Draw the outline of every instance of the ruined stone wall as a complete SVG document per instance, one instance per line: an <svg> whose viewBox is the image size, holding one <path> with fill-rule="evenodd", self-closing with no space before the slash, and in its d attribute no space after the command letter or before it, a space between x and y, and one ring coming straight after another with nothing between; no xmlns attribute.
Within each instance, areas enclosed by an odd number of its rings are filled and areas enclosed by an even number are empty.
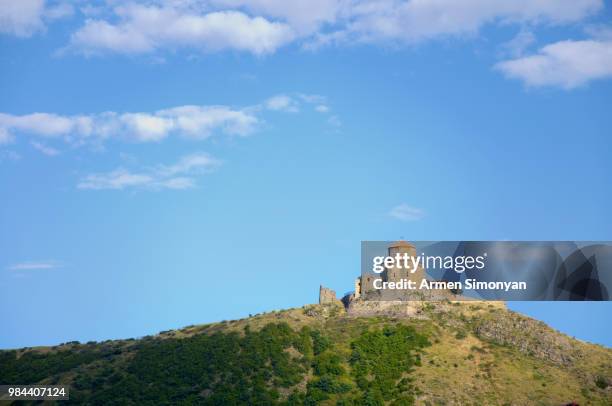
<svg viewBox="0 0 612 406"><path fill-rule="evenodd" d="M335 291L325 287L321 285L320 288L319 300L319 304L334 303L338 302Z"/></svg>
<svg viewBox="0 0 612 406"><path fill-rule="evenodd" d="M373 285L374 281L374 279L380 277L376 275L372 275L368 274L368 275L361 276L361 296L362 296L367 293L375 290Z"/></svg>

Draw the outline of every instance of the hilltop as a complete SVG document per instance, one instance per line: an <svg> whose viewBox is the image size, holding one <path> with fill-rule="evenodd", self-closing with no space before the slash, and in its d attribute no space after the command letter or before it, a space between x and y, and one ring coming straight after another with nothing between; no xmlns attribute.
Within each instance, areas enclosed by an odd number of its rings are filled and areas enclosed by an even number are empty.
<svg viewBox="0 0 612 406"><path fill-rule="evenodd" d="M533 404L562 405L573 401L579 404L612 405L612 349L583 342L564 335L537 321L506 309L502 302L417 302L403 315L397 312L363 315L347 314L342 306L335 303L271 312L239 320L187 327L142 338L81 344L74 342L58 346L30 348L0 352L0 382L4 384L67 384L71 386L70 403L108 404L246 404L411 405L526 405Z"/></svg>

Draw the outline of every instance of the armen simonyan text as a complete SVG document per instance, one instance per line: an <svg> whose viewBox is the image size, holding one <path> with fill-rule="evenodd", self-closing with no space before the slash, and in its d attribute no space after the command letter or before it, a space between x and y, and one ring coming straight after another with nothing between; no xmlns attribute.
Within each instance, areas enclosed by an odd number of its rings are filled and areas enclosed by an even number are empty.
<svg viewBox="0 0 612 406"><path fill-rule="evenodd" d="M515 290L527 290L527 283L523 281L501 282L503 281L478 281L475 279L467 279L464 281L434 281L422 279L418 286L416 281L410 280L405 278L398 281L388 282L376 278L373 283L373 287L378 290L455 290L502 290L506 291Z"/></svg>

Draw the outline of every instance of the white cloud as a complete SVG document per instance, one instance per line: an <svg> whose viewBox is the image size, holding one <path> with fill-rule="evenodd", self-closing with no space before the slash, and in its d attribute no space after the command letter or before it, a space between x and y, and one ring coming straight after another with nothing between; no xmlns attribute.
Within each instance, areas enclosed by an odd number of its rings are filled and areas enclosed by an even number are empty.
<svg viewBox="0 0 612 406"><path fill-rule="evenodd" d="M327 103L326 97L321 95L297 93L291 96L283 94L274 96L268 99L263 103L263 107L268 110L277 111L290 112L294 113L300 111L300 107L306 104L313 106L315 111L321 113L329 113L331 110ZM341 125L339 118L335 116L333 116L328 119L328 123L335 127L337 127Z"/></svg>
<svg viewBox="0 0 612 406"><path fill-rule="evenodd" d="M305 102L311 104L322 104L326 103L326 97L321 95L315 94L305 94L301 93L297 95L299 96L298 97Z"/></svg>
<svg viewBox="0 0 612 406"><path fill-rule="evenodd" d="M165 48L193 48L205 51L238 50L260 55L268 54L293 40L294 35L290 26L281 22L272 22L260 16L252 17L242 12L230 10L215 11L202 13L191 8L180 7L170 3L159 6L130 3L113 8L117 22L98 19L87 19L83 27L72 35L70 46L87 54L102 52L133 53L143 53Z"/></svg>
<svg viewBox="0 0 612 406"><path fill-rule="evenodd" d="M271 54L284 46L297 42L307 49L329 44L362 43L389 43L412 44L422 41L447 37L476 35L483 26L490 24L513 24L535 26L541 24L565 24L579 21L603 9L603 0L405 0L158 0L138 1L108 2L104 9L81 6L87 16L84 23L71 37L69 48L85 54L115 53L138 54L185 48L205 52L232 50L261 55Z"/></svg>
<svg viewBox="0 0 612 406"><path fill-rule="evenodd" d="M160 141L173 134L196 139L208 138L217 132L229 135L245 136L254 132L259 122L253 110L237 110L224 106L193 106L187 105L152 112L124 113L108 112L92 115L84 115L66 116L49 113L37 113L22 115L15 115L0 113L0 143L9 143L14 139L14 135L20 133L43 138L62 138L68 141L83 142L90 140L104 140L111 137L139 142L151 142Z"/></svg>
<svg viewBox="0 0 612 406"><path fill-rule="evenodd" d="M225 7L242 7L253 13L259 13L271 18L278 18L288 22L293 27L295 31L303 35L311 33L319 28L321 24L335 22L337 18L344 8L351 2L340 0L294 0L290 1L284 0L213 0L212 3L218 6Z"/></svg>
<svg viewBox="0 0 612 406"><path fill-rule="evenodd" d="M278 95L268 99L265 103L265 107L270 110L277 111L294 112L298 112L299 110L297 102L292 98L286 95Z"/></svg>
<svg viewBox="0 0 612 406"><path fill-rule="evenodd" d="M205 153L197 153L195 154L191 154L183 157L175 164L168 166L162 166L157 169L157 172L163 176L167 177L174 176L178 174L185 174L207 172L217 168L222 162Z"/></svg>
<svg viewBox="0 0 612 406"><path fill-rule="evenodd" d="M47 5L44 0L0 0L0 33L14 35L18 37L30 37L36 32L44 30L45 26L45 21L59 19L73 14L72 6L67 3L58 3Z"/></svg>
<svg viewBox="0 0 612 406"><path fill-rule="evenodd" d="M604 25L590 25L585 28L586 33L590 35L594 39L606 41L612 41L612 26Z"/></svg>
<svg viewBox="0 0 612 406"><path fill-rule="evenodd" d="M139 54L181 49L209 52L232 50L261 55L270 54L287 45L296 43L307 49L330 44L363 43L388 43L411 44L440 38L474 36L485 26L493 24L516 24L532 28L542 24L565 24L580 21L602 10L604 6L603 0L429 0L156 0L133 0L125 2L111 1L91 5L81 2L77 6L84 17L83 25L72 34L68 48L87 55L108 53ZM22 0L0 0L0 32L26 37L45 29L46 22L74 14L74 6L65 1ZM524 31L510 44L508 49L515 58L532 40L529 31Z"/></svg>
<svg viewBox="0 0 612 406"><path fill-rule="evenodd" d="M79 10L84 16L88 17L99 16L103 14L106 10L104 6L102 5L86 4L79 7Z"/></svg>
<svg viewBox="0 0 612 406"><path fill-rule="evenodd" d="M48 146L42 143L34 141L31 142L32 147L33 147L45 155L50 156L55 156L60 154L60 152L56 149Z"/></svg>
<svg viewBox="0 0 612 406"><path fill-rule="evenodd" d="M574 1L556 0L507 0L503 1L477 0L458 1L454 0L411 1L389 0L359 0L349 2L349 6L342 10L343 23L337 29L319 33L307 46L314 47L331 43L358 42L388 42L411 43L448 36L458 36L475 35L485 24L500 23L508 24L541 23L559 24L578 21L602 9L603 0L578 0Z"/></svg>
<svg viewBox="0 0 612 406"><path fill-rule="evenodd" d="M8 144L11 143L14 139L14 137L9 133L8 129L1 126L0 127L0 145L4 144Z"/></svg>
<svg viewBox="0 0 612 406"><path fill-rule="evenodd" d="M212 171L221 165L220 161L205 153L195 153L183 157L174 164L166 166L162 165L151 168L145 168L135 172L122 168L118 168L110 172L90 174L82 178L77 185L78 189L101 190L113 190L136 189L156 190L169 189L180 190L194 188L196 184L195 176Z"/></svg>
<svg viewBox="0 0 612 406"><path fill-rule="evenodd" d="M412 207L405 203L403 203L391 209L389 215L394 218L403 221L416 221L422 219L425 215L424 211L418 208Z"/></svg>
<svg viewBox="0 0 612 406"><path fill-rule="evenodd" d="M181 106L157 112L160 116L173 120L175 128L190 137L195 138L205 138L210 136L215 129L220 129L223 133L231 135L246 136L253 132L258 125L259 121L252 110L236 110L223 106Z"/></svg>
<svg viewBox="0 0 612 406"><path fill-rule="evenodd" d="M18 116L0 113L0 129L7 133L14 130L32 133L45 137L53 137L70 133L71 132L80 130L79 125L81 117L77 116L73 117L66 117L54 114L42 113L35 113Z"/></svg>
<svg viewBox="0 0 612 406"><path fill-rule="evenodd" d="M150 185L153 181L152 177L144 174L132 173L124 169L120 168L107 173L95 174L88 175L78 183L78 188L83 189L91 189L95 190L106 189L116 189L120 190L125 188L145 186Z"/></svg>
<svg viewBox="0 0 612 406"><path fill-rule="evenodd" d="M336 115L329 117L328 122L330 125L337 128L342 126L342 122L341 121Z"/></svg>
<svg viewBox="0 0 612 406"><path fill-rule="evenodd" d="M173 126L173 122L171 119L143 113L128 113L120 116L121 122L125 125L128 132L134 135L137 140L145 142L150 141L158 141L166 137L169 133Z"/></svg>
<svg viewBox="0 0 612 406"><path fill-rule="evenodd" d="M612 40L598 40L593 39L577 41L566 40L544 46L535 54L501 62L496 65L496 69L504 73L507 77L522 80L527 86L555 86L570 89L583 85L594 80L612 77Z"/></svg>
<svg viewBox="0 0 612 406"><path fill-rule="evenodd" d="M58 268L62 266L62 264L56 261L50 260L46 260L44 261L29 261L15 264L8 266L6 270L15 271L43 270L52 269Z"/></svg>
<svg viewBox="0 0 612 406"><path fill-rule="evenodd" d="M528 47L535 43L536 39L534 34L530 31L523 29L521 29L517 35L512 39L506 43L502 44L502 48L505 54L515 58L523 55Z"/></svg>
<svg viewBox="0 0 612 406"><path fill-rule="evenodd" d="M57 4L46 7L46 8L42 16L48 20L55 20L71 16L74 14L74 9L72 5L66 2L61 3Z"/></svg>
<svg viewBox="0 0 612 406"><path fill-rule="evenodd" d="M0 0L0 32L14 35L20 37L28 37L37 31L43 29L44 25L42 19L42 14L44 10L44 0Z"/></svg>
<svg viewBox="0 0 612 406"><path fill-rule="evenodd" d="M86 115L63 115L39 112L22 115L0 113L0 145L15 142L16 136L50 140L61 140L73 146L89 145L100 149L104 142L111 139L139 143L161 142L171 136L176 136L196 140L202 140L221 133L230 136L247 136L255 132L264 120L263 116L274 112L297 113L304 99L302 95L278 95L268 99L261 103L239 109L221 105L185 105L149 112L115 112L111 111ZM43 153L42 145L50 152L47 146L37 140L32 140L38 143L32 145ZM323 96L318 96L313 101L324 101ZM323 111L320 106L317 111Z"/></svg>
<svg viewBox="0 0 612 406"><path fill-rule="evenodd" d="M181 177L175 177L177 178L172 178L158 182L157 185L154 185L155 188L161 188L179 190L190 189L196 186L195 182L193 178Z"/></svg>
<svg viewBox="0 0 612 406"><path fill-rule="evenodd" d="M497 22L510 23L540 22L563 23L577 21L603 8L603 0L461 0L312 0L295 0L289 2L285 0L213 0L213 4L225 7L241 7L250 12L286 21L302 36L314 33L336 39L368 40L393 39L409 42L446 35L461 35L475 32L485 24Z"/></svg>
<svg viewBox="0 0 612 406"><path fill-rule="evenodd" d="M100 51L122 53L128 54L133 53L144 53L153 51L155 47L148 37L141 32L129 27L118 27L105 21L87 19L85 23L84 27L73 34L71 38L71 46L87 54L99 53Z"/></svg>
<svg viewBox="0 0 612 406"><path fill-rule="evenodd" d="M327 113L331 111L330 107L328 106L326 97L321 95L313 94L303 94L301 93L296 96L304 102L309 104L314 105L314 111L321 113Z"/></svg>
<svg viewBox="0 0 612 406"><path fill-rule="evenodd" d="M6 160L9 161L18 161L21 159L21 155L14 151L8 150L0 150L0 162L2 162Z"/></svg>

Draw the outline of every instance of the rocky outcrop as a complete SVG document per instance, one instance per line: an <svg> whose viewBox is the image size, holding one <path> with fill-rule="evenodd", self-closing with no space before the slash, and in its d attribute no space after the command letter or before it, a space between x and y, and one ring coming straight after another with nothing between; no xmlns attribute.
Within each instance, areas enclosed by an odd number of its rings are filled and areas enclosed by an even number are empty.
<svg viewBox="0 0 612 406"><path fill-rule="evenodd" d="M578 355L569 337L560 334L553 330L545 324L539 321L525 317L513 312L506 312L493 314L488 317L476 320L474 330L477 336L497 344L511 346L526 354L545 360L564 365L570 365Z"/></svg>

